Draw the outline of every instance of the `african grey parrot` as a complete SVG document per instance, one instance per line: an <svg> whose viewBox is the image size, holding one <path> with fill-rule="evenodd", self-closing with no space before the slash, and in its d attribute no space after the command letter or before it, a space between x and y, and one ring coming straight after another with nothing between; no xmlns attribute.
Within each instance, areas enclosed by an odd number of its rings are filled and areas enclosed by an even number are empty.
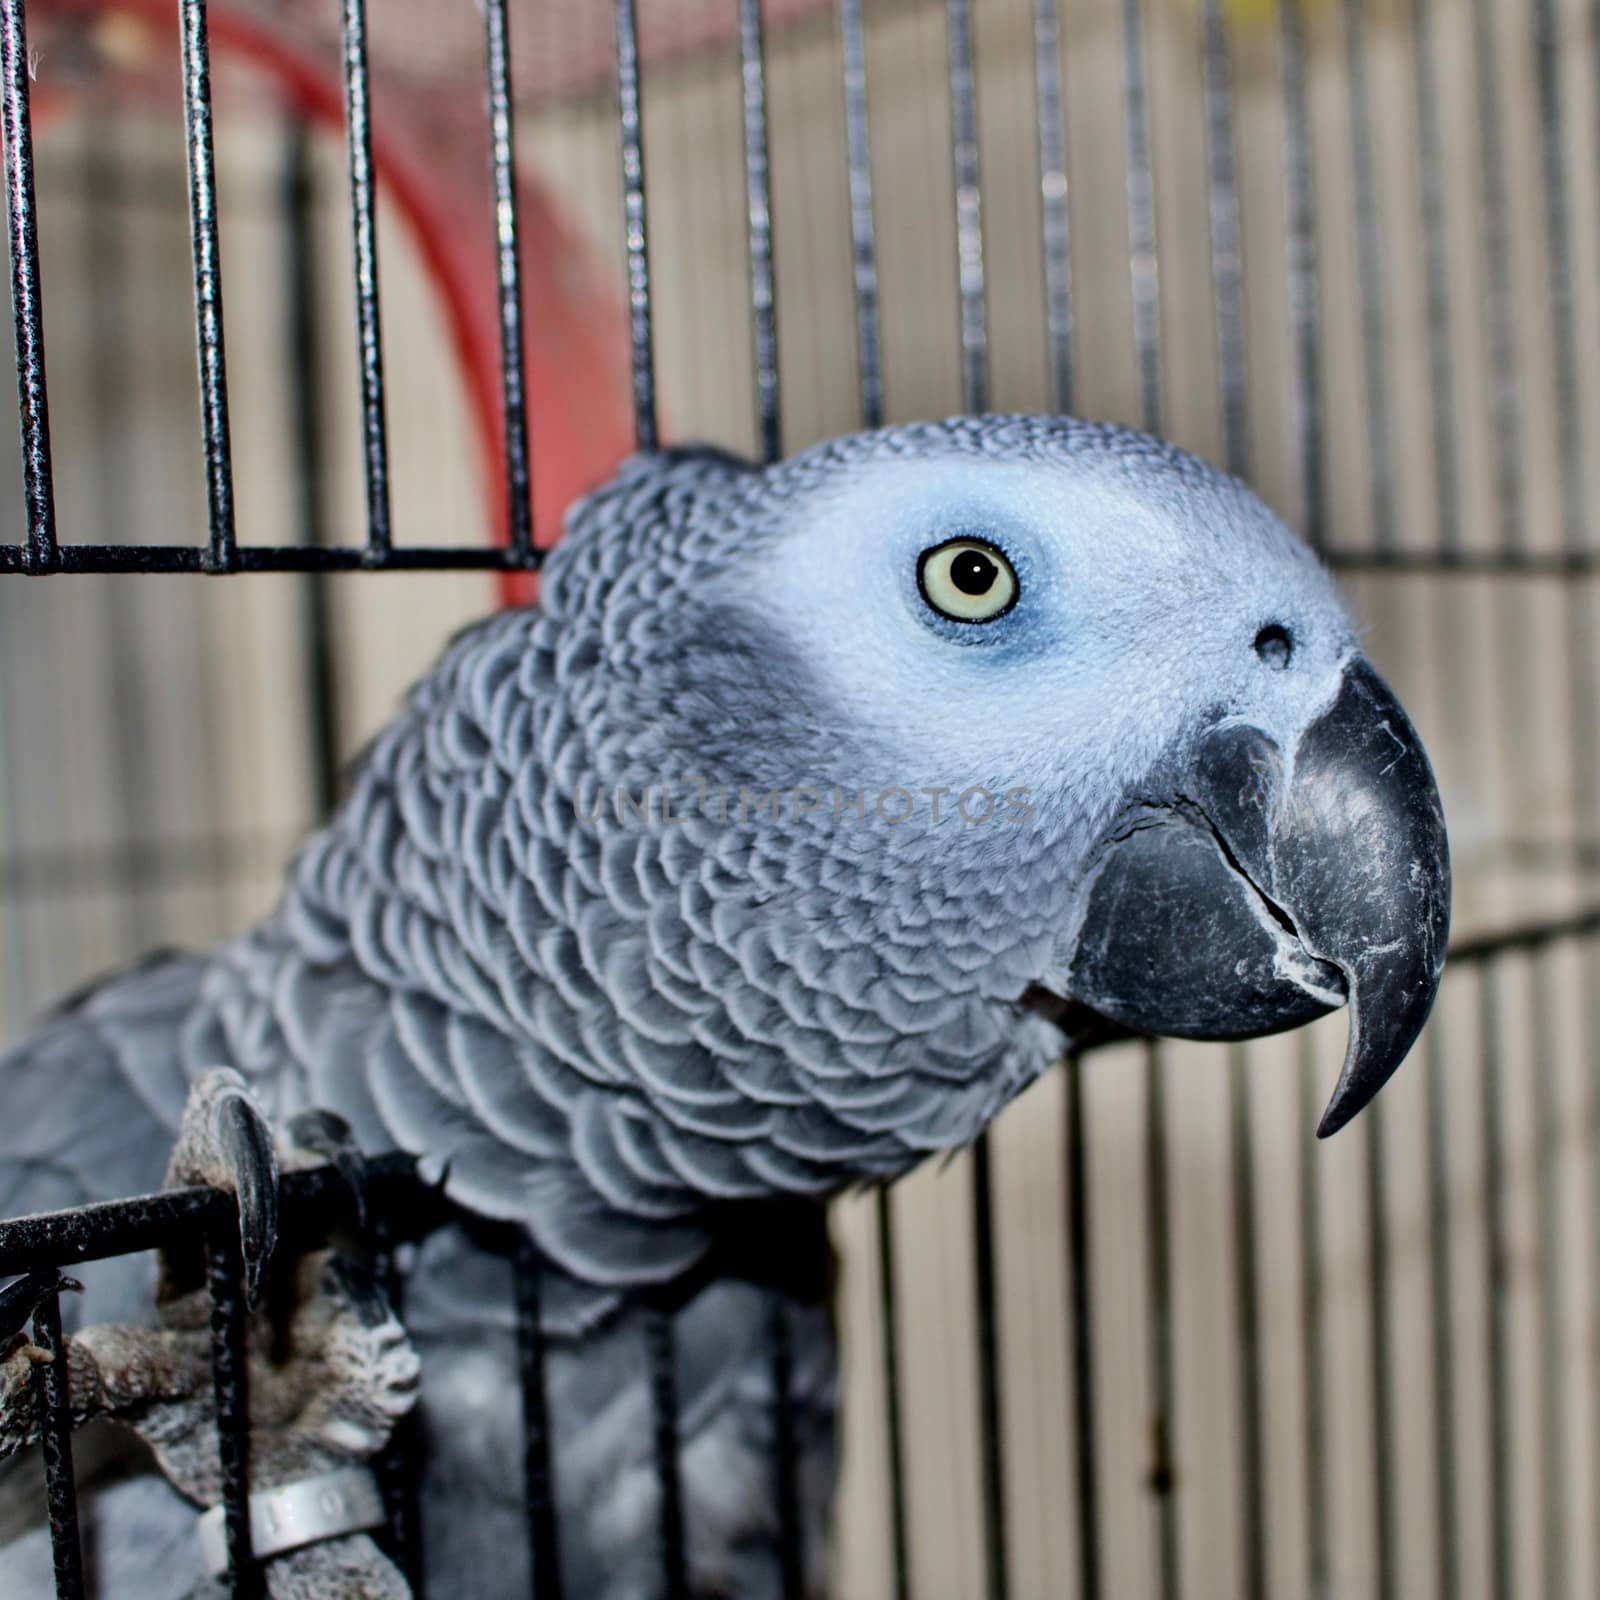
<svg viewBox="0 0 1600 1600"><path fill-rule="evenodd" d="M154 1189L191 1081L214 1064L237 1068L274 1124L312 1106L346 1118L362 1151L406 1150L470 1212L525 1225L548 1261L549 1381L565 1592L593 1600L658 1594L656 1496L640 1290L693 1269L723 1218L770 1196L820 1198L966 1143L1063 1052L1064 1034L1106 1026L1201 1038L1257 1036L1351 1004L1351 1045L1321 1131L1335 1130L1377 1092L1422 1028L1443 968L1450 881L1439 800L1425 754L1311 553L1243 486L1175 448L1131 431L1054 417L996 416L899 427L830 442L763 469L707 449L641 455L572 511L534 607L502 613L460 635L359 762L343 805L298 853L279 907L258 927L206 954L168 956L104 983L0 1059L0 1216ZM527 1594L512 1262L463 1226L426 1241L407 1280L406 1321L423 1362L424 1539L433 1593ZM693 1593L751 1600L781 1592L770 1464L769 1288L732 1279L701 1292L677 1321L684 1495ZM190 1507L138 1475L111 1483L89 1507L104 1594L181 1595L197 1577ZM796 1460L809 1591L825 1593L835 1369L826 1308L791 1305ZM149 1298L148 1269L137 1261L89 1268L84 1320L132 1317ZM795 1206L760 1241L778 1262L816 1249L821 1209ZM0 1549L0 1571L48 1590L38 1532Z"/></svg>

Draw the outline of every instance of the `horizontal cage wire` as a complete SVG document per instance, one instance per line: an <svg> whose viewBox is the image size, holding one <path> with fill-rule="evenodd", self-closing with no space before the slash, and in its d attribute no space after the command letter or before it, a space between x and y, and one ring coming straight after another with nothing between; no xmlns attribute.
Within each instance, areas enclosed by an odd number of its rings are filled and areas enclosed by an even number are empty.
<svg viewBox="0 0 1600 1600"><path fill-rule="evenodd" d="M765 460L850 428L962 410L1063 410L1146 426L1248 478L1348 580L1377 656L1430 736L1451 818L1461 932L1417 1059L1341 1142L1309 1147L1342 1024L1240 1047L1114 1042L1071 1058L955 1163L834 1207L845 1368L835 1591L842 1596L1589 1594L1600 1584L1600 1386L1586 1352L1600 1281L1593 1069L1600 1059L1594 536L1582 442L1600 404L1597 26L1576 0L1108 0L1091 7L1046 0L752 0L548 8L276 4L34 2L0 0L0 58L21 442L5 573L301 574L265 600L115 600L88 585L13 585L0 628L0 881L8 907L6 1032L71 981L170 936L213 938L268 902L280 860L338 794L340 764L442 633L435 601L384 674L362 679L361 648L407 632L338 576L366 570L484 573L519 600L567 501L630 448L704 436ZM190 1189L0 1223L0 1279L158 1248L207 1250L229 1587L255 1594L237 1216L228 1195ZM692 1541L682 1483L677 1317L713 1273L761 1277L758 1214L733 1220L729 1251L660 1296L647 1328L661 1594L689 1596ZM563 1593L539 1254L518 1236L516 1321L529 1575L541 1598ZM185 242L198 446L128 424L157 387L127 345L138 293L170 300L171 275L130 264L174 217ZM772 1294L770 1492L786 1598L810 1592L794 1467L794 1329ZM57 1594L89 1593L63 1371L42 1365L43 1463ZM365 1218L398 1308L415 1239L458 1218L403 1160L379 1157ZM381 1460L389 1548L420 1595L419 1438L403 1427ZM285 1177L286 1250L313 1251L353 1220L326 1168ZM428 360L461 373L459 461L424 450L408 387L439 388L406 347L432 329ZM106 699L104 769L86 770L59 726L65 693ZM411 542L415 484L437 470L464 543ZM128 511L140 438L188 485ZM443 207L418 161L430 140L482 180ZM72 1301L46 1289L32 1339L59 1352ZM156 726L165 695L199 707L192 728ZM43 628L93 639L74 668ZM447 606L488 604L482 580L463 577ZM116 818L83 797L99 789L137 802ZM404 137L434 97L451 119ZM295 542L255 542L250 527L294 526ZM301 775L259 795L264 762ZM233 132L267 156L228 166ZM276 372L271 423L252 369ZM287 440L264 467L258 430Z"/></svg>

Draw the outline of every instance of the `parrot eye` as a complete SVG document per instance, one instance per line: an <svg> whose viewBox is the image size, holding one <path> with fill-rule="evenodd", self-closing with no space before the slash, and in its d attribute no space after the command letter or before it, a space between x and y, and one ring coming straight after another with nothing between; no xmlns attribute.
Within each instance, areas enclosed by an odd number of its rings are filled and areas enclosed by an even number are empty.
<svg viewBox="0 0 1600 1600"><path fill-rule="evenodd" d="M1019 592L1017 577L1007 558L995 547L977 539L954 539L923 553L919 561L918 576L920 590L927 603L942 616L963 623L987 623L1003 615L1015 605Z"/></svg>
<svg viewBox="0 0 1600 1600"><path fill-rule="evenodd" d="M1292 642L1288 632L1281 624L1269 624L1260 630L1254 639L1254 650L1263 663L1278 670L1282 670L1288 666L1292 652Z"/></svg>

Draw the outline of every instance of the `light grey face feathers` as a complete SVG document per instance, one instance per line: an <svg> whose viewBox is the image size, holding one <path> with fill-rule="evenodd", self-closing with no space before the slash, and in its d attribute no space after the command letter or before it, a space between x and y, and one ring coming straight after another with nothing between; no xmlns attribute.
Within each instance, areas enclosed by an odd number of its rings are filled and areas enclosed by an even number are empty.
<svg viewBox="0 0 1600 1600"><path fill-rule="evenodd" d="M574 519L571 540L551 558L547 601L578 626L597 610L629 613L628 642L638 639L639 585L673 615L652 620L655 666L634 650L612 656L614 665L663 672L686 699L680 736L762 728L761 746L809 734L812 747L792 752L788 778L1028 786L1047 794L1059 833L1109 802L1199 714L1221 707L1294 725L1333 698L1335 677L1356 641L1335 594L1307 550L1247 489L1180 452L1132 432L1057 419L1016 417L922 425L832 442L765 471L708 462L702 504L680 524L636 526L625 487L609 488ZM1008 603L982 624L954 619L927 600L925 556L965 541L994 548L1016 585ZM599 564L581 548L599 524L628 555L606 566L635 573L621 584L590 581ZM1271 626L1293 639L1293 672L1264 673L1254 640ZM816 757L831 757L832 772L803 770Z"/></svg>

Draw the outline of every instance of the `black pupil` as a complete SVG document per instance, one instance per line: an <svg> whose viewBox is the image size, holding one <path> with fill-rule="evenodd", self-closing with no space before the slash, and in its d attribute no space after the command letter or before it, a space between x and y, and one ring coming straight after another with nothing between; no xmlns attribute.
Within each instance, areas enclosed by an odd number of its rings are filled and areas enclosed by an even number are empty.
<svg viewBox="0 0 1600 1600"><path fill-rule="evenodd" d="M950 578L955 587L963 593L975 597L984 595L992 588L998 575L996 564L991 558L979 551L969 549L958 554L951 563Z"/></svg>

